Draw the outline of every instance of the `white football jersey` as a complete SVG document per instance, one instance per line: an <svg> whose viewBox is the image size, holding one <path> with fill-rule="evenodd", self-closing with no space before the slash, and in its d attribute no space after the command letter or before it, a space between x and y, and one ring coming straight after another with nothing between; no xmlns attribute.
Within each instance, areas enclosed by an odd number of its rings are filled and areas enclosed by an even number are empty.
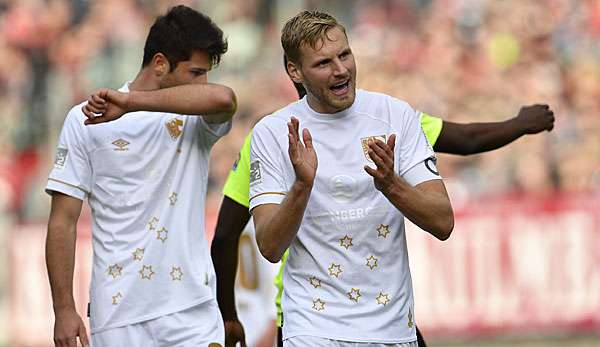
<svg viewBox="0 0 600 347"><path fill-rule="evenodd" d="M229 131L232 123L208 124L201 117L166 113L140 112L128 113L116 121L95 125L85 126L80 103L69 112L60 135L55 163L48 180L46 192L59 192L83 200L87 198L92 211L93 265L90 292L90 323L92 333L147 320L182 310L215 298L215 275L204 231L204 216L210 149L217 140ZM127 92L127 85L120 90Z"/></svg>
<svg viewBox="0 0 600 347"><path fill-rule="evenodd" d="M284 289L282 301L284 338L302 335L316 336L336 340L360 342L401 343L416 340L413 295L404 227L404 217L374 185L373 178L364 171L364 165L375 167L367 155L369 139L381 139L385 143L391 134L396 134L395 153L395 171L413 186L425 181L440 178L435 167L435 157L422 131L417 114L407 103L383 94L357 90L356 99L350 108L335 114L319 114L310 108L305 98L288 106L261 120L254 128L251 146L250 208L269 203L281 203L296 177L288 155L288 135L287 123L293 115L300 120L300 129L306 128L310 130L318 160L317 174L309 201L299 230L291 245L283 279Z"/></svg>

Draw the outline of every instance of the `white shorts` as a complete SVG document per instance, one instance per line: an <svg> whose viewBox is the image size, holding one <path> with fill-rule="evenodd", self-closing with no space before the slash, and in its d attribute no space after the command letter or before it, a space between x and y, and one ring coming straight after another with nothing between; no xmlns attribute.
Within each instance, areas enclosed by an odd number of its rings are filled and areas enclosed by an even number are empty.
<svg viewBox="0 0 600 347"><path fill-rule="evenodd" d="M91 347L136 347L140 346L147 347L201 347L222 347L224 343L224 328L221 314L214 299L184 310L143 322L106 330L91 335Z"/></svg>
<svg viewBox="0 0 600 347"><path fill-rule="evenodd" d="M308 346L315 347L418 347L418 344L416 340L412 342L402 343L393 343L389 344L383 343L372 343L354 342L334 340L318 337L303 335L299 336L294 336L283 341L283 347L304 347Z"/></svg>

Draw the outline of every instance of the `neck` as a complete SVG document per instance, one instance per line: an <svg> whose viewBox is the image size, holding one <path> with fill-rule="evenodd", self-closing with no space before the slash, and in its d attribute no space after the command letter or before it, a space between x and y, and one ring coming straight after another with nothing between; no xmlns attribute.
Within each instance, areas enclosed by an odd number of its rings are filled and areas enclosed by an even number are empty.
<svg viewBox="0 0 600 347"><path fill-rule="evenodd" d="M139 72L135 79L131 82L129 86L129 90L143 91L160 89L160 84L153 72L146 68L142 68Z"/></svg>

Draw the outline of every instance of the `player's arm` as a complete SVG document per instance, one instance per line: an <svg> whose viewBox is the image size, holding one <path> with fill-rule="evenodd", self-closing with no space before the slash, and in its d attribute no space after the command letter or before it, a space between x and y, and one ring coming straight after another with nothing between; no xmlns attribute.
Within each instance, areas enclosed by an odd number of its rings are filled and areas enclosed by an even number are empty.
<svg viewBox="0 0 600 347"><path fill-rule="evenodd" d="M517 116L502 122L474 123L461 124L444 121L441 132L433 148L437 152L466 155L479 153L496 149L506 145L526 134L535 134L545 130L552 131L554 124L554 116L553 112L548 105L533 105L522 107Z"/></svg>
<svg viewBox="0 0 600 347"><path fill-rule="evenodd" d="M394 152L396 137L393 133L388 139L387 143L378 140L370 141L368 154L377 167L375 169L365 165L365 171L373 177L376 188L383 193L390 202L410 220L418 226L441 240L448 239L454 227L454 218L452 208L444 185L441 179L428 180L418 184L414 187L394 171ZM419 170L427 163L419 163L411 170Z"/></svg>
<svg viewBox="0 0 600 347"><path fill-rule="evenodd" d="M75 260L76 227L82 206L82 201L76 198L56 192L53 192L52 201L47 233L46 246L46 261L52 294L55 316L54 339L56 346L76 346L76 337L79 336L80 342L85 346L89 345L84 323L76 311L73 293L73 276Z"/></svg>
<svg viewBox="0 0 600 347"><path fill-rule="evenodd" d="M312 189L318 163L316 153L312 144L312 138L308 129L304 129L302 134L304 143L299 138L299 121L293 116L288 125L288 137L289 143L288 154L296 175L295 181L280 204L267 203L255 207L251 210L254 220L257 242L261 254L269 261L275 263L279 261L295 237L303 217Z"/></svg>
<svg viewBox="0 0 600 347"><path fill-rule="evenodd" d="M139 111L164 112L202 116L207 123L223 123L229 121L233 116L237 108L236 96L232 89L223 85L206 83L207 84L190 84L148 91L132 91L125 93L110 89L101 89L93 93L87 100L87 104L82 107L83 112L89 118L85 121L85 125L96 124L110 121L120 118L124 113Z"/></svg>
<svg viewBox="0 0 600 347"><path fill-rule="evenodd" d="M215 234L211 247L211 254L217 278L217 299L225 325L226 345L233 344L239 341L245 347L245 337L244 330L238 319L235 302L234 288L238 262L238 252L239 238L250 217L248 207L240 204L227 196L224 196L219 212Z"/></svg>

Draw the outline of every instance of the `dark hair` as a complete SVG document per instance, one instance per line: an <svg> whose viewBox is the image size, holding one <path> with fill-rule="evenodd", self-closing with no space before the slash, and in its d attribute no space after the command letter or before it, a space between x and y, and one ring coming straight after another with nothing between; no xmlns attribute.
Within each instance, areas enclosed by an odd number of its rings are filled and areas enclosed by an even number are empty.
<svg viewBox="0 0 600 347"><path fill-rule="evenodd" d="M222 55L227 51L227 42L223 37L223 32L209 17L184 5L180 5L170 9L166 15L158 17L150 29L145 45L142 66L143 67L150 63L155 54L160 53L164 54L169 62L172 71L176 67L179 62L189 60L194 51L202 51L207 53L213 66L219 63Z"/></svg>

